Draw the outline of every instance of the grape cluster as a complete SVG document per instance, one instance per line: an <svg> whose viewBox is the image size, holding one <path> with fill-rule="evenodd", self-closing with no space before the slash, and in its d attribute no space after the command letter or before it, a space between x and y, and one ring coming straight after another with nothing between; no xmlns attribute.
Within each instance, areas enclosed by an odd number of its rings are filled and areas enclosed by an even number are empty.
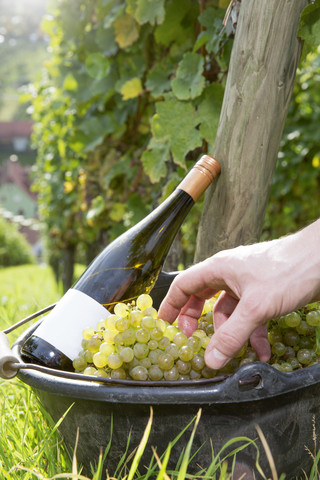
<svg viewBox="0 0 320 480"><path fill-rule="evenodd" d="M114 379L124 379L162 381L208 378L215 376L217 372L208 368L204 361L204 351L213 332L212 306L215 299L206 302L198 329L189 338L174 324L172 325L158 318L157 310L152 306L152 298L146 294L138 296L137 301L130 304L119 303L115 305L113 314L102 320L97 324L96 329L88 328L83 331L82 349L73 362L74 371L89 375L108 377Z"/></svg>
<svg viewBox="0 0 320 480"><path fill-rule="evenodd" d="M204 352L214 331L212 308L216 298L206 301L203 311L198 323L198 329L188 338L175 323L172 325L158 318L157 310L152 306L152 298L146 294L141 294L136 301L129 304L119 303L115 305L113 314L97 323L96 329L88 328L83 331L82 349L73 362L75 372L114 379L126 379L148 381L192 380L234 373L240 366L258 360L256 353L248 342L236 356L223 369L216 371L206 367L204 360ZM287 372L320 362L320 308L319 304L312 304L300 310L270 321L268 325L268 338L271 346L272 356L269 363L279 370Z"/></svg>

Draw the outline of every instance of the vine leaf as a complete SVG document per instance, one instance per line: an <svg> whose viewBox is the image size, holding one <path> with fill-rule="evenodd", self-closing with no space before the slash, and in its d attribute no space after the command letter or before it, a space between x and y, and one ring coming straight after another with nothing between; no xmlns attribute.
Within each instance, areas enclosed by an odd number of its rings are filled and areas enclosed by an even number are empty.
<svg viewBox="0 0 320 480"><path fill-rule="evenodd" d="M116 41L121 48L125 48L132 45L139 37L139 32L137 24L134 18L130 14L125 14L115 20L114 25L115 33L115 37Z"/></svg>
<svg viewBox="0 0 320 480"><path fill-rule="evenodd" d="M154 138L161 141L166 140L170 147L173 157L175 163L185 168L185 157L189 151L201 146L202 140L201 134L196 128L199 121L192 104L188 102L182 102L174 98L168 97L165 100L156 104L156 113L153 117L151 127Z"/></svg>
<svg viewBox="0 0 320 480"><path fill-rule="evenodd" d="M168 47L173 41L177 44L181 44L187 40L188 35L190 32L183 25L183 20L186 15L190 9L190 0L175 0L167 4L166 11L166 15L164 20L162 24L158 26L155 32L155 37L156 41Z"/></svg>
<svg viewBox="0 0 320 480"><path fill-rule="evenodd" d="M139 96L143 91L142 83L141 82L140 78L136 77L129 80L122 85L121 90L122 98L123 100L127 100Z"/></svg>
<svg viewBox="0 0 320 480"><path fill-rule="evenodd" d="M95 79L100 80L106 77L110 70L110 63L108 59L104 55L99 52L95 52L97 53L92 53L87 56L85 64L87 72L88 72L89 76Z"/></svg>
<svg viewBox="0 0 320 480"><path fill-rule="evenodd" d="M131 11L138 23L142 25L146 23L150 23L151 25L160 24L163 22L165 15L164 4L164 0L135 0L135 9L131 2Z"/></svg>
<svg viewBox="0 0 320 480"><path fill-rule="evenodd" d="M199 102L198 107L199 121L201 122L200 127L200 132L207 142L213 144L216 134L218 127L223 97L224 90L221 84L212 84L206 88Z"/></svg>
<svg viewBox="0 0 320 480"><path fill-rule="evenodd" d="M74 76L70 73L68 73L64 79L63 88L68 91L73 91L77 90L78 86L78 83Z"/></svg>
<svg viewBox="0 0 320 480"><path fill-rule="evenodd" d="M167 142L159 142L152 138L151 139L148 148L142 155L141 160L145 171L149 177L152 183L156 183L162 178L166 176L167 170L165 163L169 157L169 146Z"/></svg>
<svg viewBox="0 0 320 480"><path fill-rule="evenodd" d="M171 82L172 90L175 96L180 100L186 100L193 99L201 95L205 85L205 79L202 74L204 64L204 60L201 55L191 52L184 53L184 55L178 66L176 77Z"/></svg>
<svg viewBox="0 0 320 480"><path fill-rule="evenodd" d="M146 88L156 97L157 97L166 91L170 90L170 82L169 78L170 72L161 64L157 64L147 73L146 84Z"/></svg>
<svg viewBox="0 0 320 480"><path fill-rule="evenodd" d="M320 0L315 0L315 2L307 6L302 12L300 18L300 23L298 32L298 36L308 44L309 49L320 44Z"/></svg>

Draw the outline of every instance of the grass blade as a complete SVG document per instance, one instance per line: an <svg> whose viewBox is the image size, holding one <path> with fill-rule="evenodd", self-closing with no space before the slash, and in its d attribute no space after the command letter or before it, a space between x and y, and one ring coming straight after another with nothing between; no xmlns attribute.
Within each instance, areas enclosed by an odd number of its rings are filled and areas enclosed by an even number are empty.
<svg viewBox="0 0 320 480"><path fill-rule="evenodd" d="M141 458L144 451L150 434L153 418L153 409L150 405L150 416L146 427L142 438L135 455L131 466L129 472L127 479L128 480L132 480L136 472Z"/></svg>

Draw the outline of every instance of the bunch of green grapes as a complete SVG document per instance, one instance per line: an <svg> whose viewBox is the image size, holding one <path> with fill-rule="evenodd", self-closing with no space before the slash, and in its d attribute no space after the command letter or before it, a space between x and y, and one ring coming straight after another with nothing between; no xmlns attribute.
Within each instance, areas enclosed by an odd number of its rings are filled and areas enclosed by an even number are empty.
<svg viewBox="0 0 320 480"><path fill-rule="evenodd" d="M88 328L83 331L82 349L73 362L75 372L114 379L128 379L148 381L190 380L213 377L217 375L232 374L241 366L258 360L256 353L248 342L235 357L223 369L216 371L206 367L204 360L204 352L214 331L212 308L217 298L215 297L205 302L204 308L198 322L198 329L188 338L179 328L176 323L170 324L158 318L157 310L152 306L152 297L143 293L136 301L129 304L119 303L115 305L113 314L97 323L96 329ZM269 363L281 371L288 372L320 362L320 304L312 304L300 310L270 321L268 325L268 338L271 346L272 356Z"/></svg>
<svg viewBox="0 0 320 480"><path fill-rule="evenodd" d="M320 346L319 342L320 334L320 305L316 303L307 306L297 311L293 312L274 320L270 321L268 327L268 339L271 346L272 356L269 363L279 370L284 372L288 372L314 364L320 363Z"/></svg>
<svg viewBox="0 0 320 480"><path fill-rule="evenodd" d="M206 302L199 327L189 338L180 330L176 324L172 325L158 318L157 310L152 306L152 298L146 294L142 294L132 304L117 303L114 308L114 313L98 323L96 329L88 328L83 331L82 349L73 362L74 371L89 375L108 377L114 379L124 379L162 381L208 378L215 376L217 372L208 368L205 364L204 359L205 349L213 332L213 325L212 306L215 299Z"/></svg>

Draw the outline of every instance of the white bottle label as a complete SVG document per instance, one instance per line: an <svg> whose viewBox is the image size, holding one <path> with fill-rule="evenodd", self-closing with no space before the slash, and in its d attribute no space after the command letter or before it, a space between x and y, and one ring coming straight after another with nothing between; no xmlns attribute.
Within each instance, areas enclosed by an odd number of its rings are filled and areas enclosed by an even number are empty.
<svg viewBox="0 0 320 480"><path fill-rule="evenodd" d="M101 320L105 318L111 314L98 302L82 292L75 289L69 289L66 293L47 316L36 330L34 334L52 345L73 361L81 350L82 332L84 328L91 327L96 328L97 323Z"/></svg>

